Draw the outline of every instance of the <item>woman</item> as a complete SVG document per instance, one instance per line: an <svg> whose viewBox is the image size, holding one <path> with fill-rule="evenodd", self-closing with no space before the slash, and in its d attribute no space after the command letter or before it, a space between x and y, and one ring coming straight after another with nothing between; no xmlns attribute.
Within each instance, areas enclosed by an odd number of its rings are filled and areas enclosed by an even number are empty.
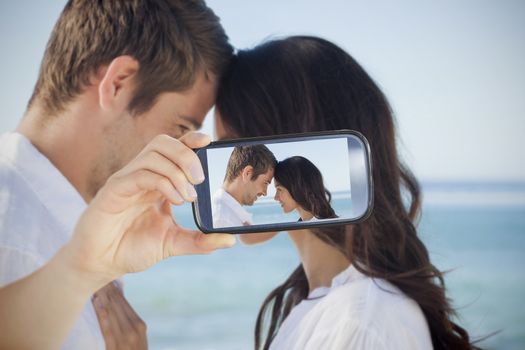
<svg viewBox="0 0 525 350"><path fill-rule="evenodd" d="M276 191L275 200L279 202L284 212L289 213L295 209L299 214L301 221L309 221L313 220L333 218L337 217L334 211L330 205L331 194L324 186L322 174L319 170L312 162L305 158L300 156L294 156L278 162L274 170L274 179Z"/></svg>
<svg viewBox="0 0 525 350"><path fill-rule="evenodd" d="M430 261L428 251L418 236L415 227L421 208L419 185L410 171L398 158L393 116L387 100L376 84L354 59L336 45L319 38L299 36L267 42L251 50L239 51L221 81L216 108L216 133L221 138L259 136L314 131L353 129L361 132L369 141L373 158L374 210L368 219L358 224L332 229L292 231L288 233L300 255L301 263L286 281L272 291L262 305L255 328L255 347L266 349L370 348L407 349L472 349L467 332L453 321L454 312L446 296L443 275ZM251 234L256 240L270 239L273 234Z"/></svg>

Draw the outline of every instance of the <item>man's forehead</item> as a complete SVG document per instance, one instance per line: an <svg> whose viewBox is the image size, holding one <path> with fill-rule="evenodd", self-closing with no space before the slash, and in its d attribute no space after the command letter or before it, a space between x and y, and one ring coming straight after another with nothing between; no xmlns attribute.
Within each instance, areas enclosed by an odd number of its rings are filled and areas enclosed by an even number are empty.
<svg viewBox="0 0 525 350"><path fill-rule="evenodd" d="M264 173L259 174L254 180L262 180L271 182L272 178L273 178L274 170L275 169L271 168ZM253 166L249 165L249 166L253 169Z"/></svg>
<svg viewBox="0 0 525 350"><path fill-rule="evenodd" d="M181 114L181 117L186 119L189 122L197 129L201 128L204 119L213 106L215 102L217 91L217 81L215 77L207 75L201 72L197 76L193 85L187 93L188 111L192 113Z"/></svg>
<svg viewBox="0 0 525 350"><path fill-rule="evenodd" d="M268 181L271 181L274 175L274 168L270 168L265 174L263 174Z"/></svg>

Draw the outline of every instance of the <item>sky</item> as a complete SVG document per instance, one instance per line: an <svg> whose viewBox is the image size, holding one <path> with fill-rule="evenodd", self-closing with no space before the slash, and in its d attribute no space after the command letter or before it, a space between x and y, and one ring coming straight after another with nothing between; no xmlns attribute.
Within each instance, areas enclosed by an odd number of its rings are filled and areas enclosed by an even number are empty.
<svg viewBox="0 0 525 350"><path fill-rule="evenodd" d="M233 45L240 48L250 48L265 39L296 34L318 35L334 42L351 54L367 71L384 91L397 117L399 153L422 181L525 181L525 5L522 0L447 0L351 1L273 0L257 1L209 0L208 4L219 16ZM32 91L48 36L65 2L56 0L0 1L0 77L0 102L3 114L0 118L0 132L12 130L21 118ZM203 130L213 134L213 121L208 117Z"/></svg>

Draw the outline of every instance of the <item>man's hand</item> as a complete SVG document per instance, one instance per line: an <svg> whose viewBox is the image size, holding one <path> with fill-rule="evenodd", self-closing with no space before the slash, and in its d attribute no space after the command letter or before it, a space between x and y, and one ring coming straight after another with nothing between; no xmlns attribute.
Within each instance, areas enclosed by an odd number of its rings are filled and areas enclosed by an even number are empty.
<svg viewBox="0 0 525 350"><path fill-rule="evenodd" d="M162 134L150 142L136 158L110 178L97 194L79 220L72 238L62 253L78 274L89 282L86 288L100 287L126 273L141 271L170 256L192 254L206 254L218 249L232 246L235 242L234 236L227 234L204 234L200 231L185 229L177 224L171 212L170 204L181 204L185 201L193 201L196 195L193 185L202 182L204 178L202 167L198 158L191 148L203 147L210 142L208 136L198 133L190 133L178 140Z"/></svg>
<svg viewBox="0 0 525 350"><path fill-rule="evenodd" d="M121 289L116 286L115 282L111 282L93 295L93 302L101 329L105 340L106 350L131 349L136 350L147 349L146 325L129 304L125 298Z"/></svg>

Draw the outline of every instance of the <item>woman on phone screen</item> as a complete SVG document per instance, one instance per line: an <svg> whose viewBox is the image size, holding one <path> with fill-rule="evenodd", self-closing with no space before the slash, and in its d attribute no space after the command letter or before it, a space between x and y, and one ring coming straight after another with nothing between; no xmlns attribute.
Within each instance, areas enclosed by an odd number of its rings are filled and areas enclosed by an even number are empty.
<svg viewBox="0 0 525 350"><path fill-rule="evenodd" d="M304 157L300 156L294 156L278 162L274 170L274 181L276 192L274 199L280 203L282 209L285 213L289 213L295 210L300 216L300 221L313 221L324 219L336 218L337 216L330 204L331 196L330 192L325 188L322 175L320 171L311 161Z"/></svg>

